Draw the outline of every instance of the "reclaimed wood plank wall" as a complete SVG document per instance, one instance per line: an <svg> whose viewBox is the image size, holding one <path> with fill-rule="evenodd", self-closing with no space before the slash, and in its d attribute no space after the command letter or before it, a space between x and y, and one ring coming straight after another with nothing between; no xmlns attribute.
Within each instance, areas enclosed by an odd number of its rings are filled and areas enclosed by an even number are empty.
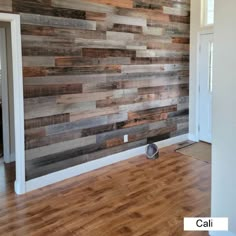
<svg viewBox="0 0 236 236"><path fill-rule="evenodd" d="M189 63L189 42L190 0L58 0L14 0L10 1L0 0L0 10L21 14L24 82L26 157L27 179L33 178L129 149L182 134L188 133ZM124 143L122 137L129 134L129 143Z"/></svg>

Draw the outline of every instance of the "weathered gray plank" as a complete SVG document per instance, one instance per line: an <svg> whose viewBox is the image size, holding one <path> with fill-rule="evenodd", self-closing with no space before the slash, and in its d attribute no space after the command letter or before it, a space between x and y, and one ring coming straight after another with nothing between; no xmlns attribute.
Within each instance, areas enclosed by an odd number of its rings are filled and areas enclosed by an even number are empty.
<svg viewBox="0 0 236 236"><path fill-rule="evenodd" d="M37 25L44 26L63 27L76 28L90 30L96 30L96 22L92 21L83 20L79 19L72 19L60 17L47 16L37 15L25 13L21 13L21 23L24 24Z"/></svg>
<svg viewBox="0 0 236 236"><path fill-rule="evenodd" d="M26 152L26 160L32 160L36 158L40 158L40 157L48 155L53 154L59 153L64 151L80 147L87 145L94 144L96 143L96 136L91 136L89 137L81 138L64 142L54 144L37 148L28 150Z"/></svg>

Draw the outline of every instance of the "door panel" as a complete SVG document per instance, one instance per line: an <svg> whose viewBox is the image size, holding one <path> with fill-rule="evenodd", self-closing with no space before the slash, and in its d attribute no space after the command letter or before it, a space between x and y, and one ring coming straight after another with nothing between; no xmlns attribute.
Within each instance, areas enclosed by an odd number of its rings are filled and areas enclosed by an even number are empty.
<svg viewBox="0 0 236 236"><path fill-rule="evenodd" d="M212 137L212 93L213 71L213 34L204 34L206 35L201 35L200 40L200 44L199 71L199 82L200 80L199 89L200 93L199 100L199 140L211 143Z"/></svg>

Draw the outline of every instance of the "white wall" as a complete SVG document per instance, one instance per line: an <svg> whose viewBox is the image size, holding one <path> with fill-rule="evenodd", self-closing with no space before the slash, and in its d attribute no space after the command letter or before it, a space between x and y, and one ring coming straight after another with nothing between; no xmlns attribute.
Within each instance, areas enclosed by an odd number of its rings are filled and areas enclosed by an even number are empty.
<svg viewBox="0 0 236 236"><path fill-rule="evenodd" d="M196 140L197 133L198 131L197 120L197 91L198 85L197 76L198 72L197 70L198 48L198 37L199 33L201 30L201 1L199 0L191 0L191 16L190 23L191 21L190 28L190 106L189 104L190 110L190 114L189 129L190 139L192 140Z"/></svg>
<svg viewBox="0 0 236 236"><path fill-rule="evenodd" d="M229 217L230 223L230 231L236 234L236 148L236 67L236 29L235 25L236 19L236 15L235 11L236 7L236 0L216 0L215 11L215 23L214 32L215 36L214 61L213 99L213 133L212 180L212 216Z"/></svg>

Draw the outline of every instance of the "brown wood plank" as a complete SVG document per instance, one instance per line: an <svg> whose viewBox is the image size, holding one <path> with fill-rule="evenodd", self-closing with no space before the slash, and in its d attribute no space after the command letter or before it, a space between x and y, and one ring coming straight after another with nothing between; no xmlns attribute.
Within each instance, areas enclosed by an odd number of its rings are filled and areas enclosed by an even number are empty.
<svg viewBox="0 0 236 236"><path fill-rule="evenodd" d="M127 25L123 24L114 24L112 30L112 31L121 32L136 33L140 33L140 35L143 31L143 28L140 26Z"/></svg>
<svg viewBox="0 0 236 236"><path fill-rule="evenodd" d="M81 93L82 91L82 85L80 84L72 84L74 85L68 84L64 84L62 85L58 85L36 86L24 86L24 94L25 98L39 97L42 96L49 96L65 94Z"/></svg>
<svg viewBox="0 0 236 236"><path fill-rule="evenodd" d="M91 65L87 66L69 67L56 67L58 68L52 67L24 67L23 70L24 77L33 77L44 76L63 75L72 75L87 74L106 73L120 73L121 71L121 66L119 65Z"/></svg>
<svg viewBox="0 0 236 236"><path fill-rule="evenodd" d="M32 129L45 126L54 125L56 124L69 122L69 114L60 114L62 115L48 116L50 117L37 118L33 119L25 120L25 129Z"/></svg>
<svg viewBox="0 0 236 236"><path fill-rule="evenodd" d="M76 10L63 8L56 8L51 6L51 0L36 1L34 0L23 0L19 1L17 0L13 0L13 11L17 13L26 13L43 15L70 18L81 19L85 19L86 13L85 11Z"/></svg>
<svg viewBox="0 0 236 236"><path fill-rule="evenodd" d="M136 54L137 53L133 50L127 50L109 49L95 49L83 48L82 53L83 56L86 57L98 58L113 57L134 57Z"/></svg>
<svg viewBox="0 0 236 236"><path fill-rule="evenodd" d="M105 21L107 16L107 14L103 13L92 12L86 11L85 18L86 20L99 21Z"/></svg>
<svg viewBox="0 0 236 236"><path fill-rule="evenodd" d="M21 26L21 31L23 35L27 35L44 36L50 36L74 39L76 37L86 39L106 39L106 33L101 31L88 30L84 30L72 28L73 29L67 28L59 28L48 26L40 26L23 24Z"/></svg>

